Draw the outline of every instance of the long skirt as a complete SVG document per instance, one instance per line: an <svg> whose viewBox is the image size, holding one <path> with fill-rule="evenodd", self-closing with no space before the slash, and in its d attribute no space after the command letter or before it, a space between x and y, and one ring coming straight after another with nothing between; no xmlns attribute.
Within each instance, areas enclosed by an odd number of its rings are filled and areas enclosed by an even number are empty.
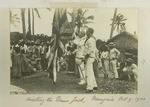
<svg viewBox="0 0 150 107"><path fill-rule="evenodd" d="M68 71L74 72L75 70L75 55L69 55L68 58Z"/></svg>
<svg viewBox="0 0 150 107"><path fill-rule="evenodd" d="M117 64L116 66L117 62L116 60L111 60L110 63L110 68L111 76L110 74L111 77L109 78L118 78L118 77Z"/></svg>
<svg viewBox="0 0 150 107"><path fill-rule="evenodd" d="M12 58L12 69L11 76L13 77L20 78L22 76L21 69L21 61L22 63L20 54L14 54Z"/></svg>
<svg viewBox="0 0 150 107"><path fill-rule="evenodd" d="M42 54L41 57L41 62L42 70L46 70L47 68L47 61L45 55Z"/></svg>
<svg viewBox="0 0 150 107"><path fill-rule="evenodd" d="M22 54L23 55L18 54L14 54L13 56L12 63L12 69L11 76L17 78L19 78L24 75L29 75L31 72L28 64L28 60L26 56Z"/></svg>
<svg viewBox="0 0 150 107"><path fill-rule="evenodd" d="M26 75L30 75L31 74L31 70L29 66L29 61L25 54L22 54L21 57L21 62L22 60L21 65L21 71L23 76Z"/></svg>
<svg viewBox="0 0 150 107"><path fill-rule="evenodd" d="M95 77L98 77L99 73L98 62L96 59L93 64L93 68Z"/></svg>

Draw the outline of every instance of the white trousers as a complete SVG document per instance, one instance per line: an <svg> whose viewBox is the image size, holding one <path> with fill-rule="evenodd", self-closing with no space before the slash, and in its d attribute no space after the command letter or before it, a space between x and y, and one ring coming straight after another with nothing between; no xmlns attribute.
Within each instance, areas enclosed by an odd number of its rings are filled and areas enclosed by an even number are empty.
<svg viewBox="0 0 150 107"><path fill-rule="evenodd" d="M85 89L89 90L93 90L94 87L97 87L96 79L95 78L93 68L93 64L95 60L95 58L87 58L86 60L85 69L87 84L87 88Z"/></svg>
<svg viewBox="0 0 150 107"><path fill-rule="evenodd" d="M132 71L134 75L135 81L138 82L138 71L135 69L132 70Z"/></svg>
<svg viewBox="0 0 150 107"><path fill-rule="evenodd" d="M104 67L105 73L109 75L110 74L109 69L109 60L104 60L103 63L104 63Z"/></svg>
<svg viewBox="0 0 150 107"><path fill-rule="evenodd" d="M78 58L74 59L76 60L77 69L78 69L80 77L80 82L86 82L85 79L85 69L84 71L85 66L83 61L81 60L83 59Z"/></svg>

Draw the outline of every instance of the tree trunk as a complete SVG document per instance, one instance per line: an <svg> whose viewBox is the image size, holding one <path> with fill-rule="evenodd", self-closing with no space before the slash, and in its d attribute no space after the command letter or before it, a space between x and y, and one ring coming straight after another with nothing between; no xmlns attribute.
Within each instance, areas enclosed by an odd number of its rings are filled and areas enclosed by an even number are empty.
<svg viewBox="0 0 150 107"><path fill-rule="evenodd" d="M115 8L113 19L112 25L111 28L110 39L112 38L114 29L114 23L115 25L114 21L116 17L117 12L117 8Z"/></svg>
<svg viewBox="0 0 150 107"><path fill-rule="evenodd" d="M32 35L34 35L34 9L32 9Z"/></svg>
<svg viewBox="0 0 150 107"><path fill-rule="evenodd" d="M72 19L71 24L73 28L75 28L76 22L77 10L78 9L73 9L72 15Z"/></svg>
<svg viewBox="0 0 150 107"><path fill-rule="evenodd" d="M28 33L30 37L31 35L31 21L30 12L30 8L28 8Z"/></svg>
<svg viewBox="0 0 150 107"><path fill-rule="evenodd" d="M25 9L23 9L25 8L21 9L21 13L22 23L22 28L23 34L23 38L26 39L26 32L25 19Z"/></svg>

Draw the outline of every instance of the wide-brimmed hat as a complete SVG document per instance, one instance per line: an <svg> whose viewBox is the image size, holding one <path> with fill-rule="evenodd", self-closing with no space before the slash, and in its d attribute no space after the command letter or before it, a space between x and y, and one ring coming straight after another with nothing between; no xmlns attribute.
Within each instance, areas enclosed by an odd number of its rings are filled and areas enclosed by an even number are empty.
<svg viewBox="0 0 150 107"><path fill-rule="evenodd" d="M114 47L115 45L115 43L113 42L111 42L107 45L110 47Z"/></svg>
<svg viewBox="0 0 150 107"><path fill-rule="evenodd" d="M133 63L134 62L132 58L128 58L124 61Z"/></svg>

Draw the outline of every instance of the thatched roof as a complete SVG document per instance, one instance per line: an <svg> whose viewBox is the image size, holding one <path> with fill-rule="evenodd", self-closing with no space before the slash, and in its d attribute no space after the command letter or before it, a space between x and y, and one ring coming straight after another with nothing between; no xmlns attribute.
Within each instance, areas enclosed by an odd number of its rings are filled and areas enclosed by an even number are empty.
<svg viewBox="0 0 150 107"><path fill-rule="evenodd" d="M71 36L73 34L74 30L71 25L67 20L62 26L60 30L61 37L62 36Z"/></svg>
<svg viewBox="0 0 150 107"><path fill-rule="evenodd" d="M123 32L113 37L109 40L108 39L107 43L114 42L116 44L116 48L121 49L138 49L138 37L137 36L125 31L126 32Z"/></svg>

